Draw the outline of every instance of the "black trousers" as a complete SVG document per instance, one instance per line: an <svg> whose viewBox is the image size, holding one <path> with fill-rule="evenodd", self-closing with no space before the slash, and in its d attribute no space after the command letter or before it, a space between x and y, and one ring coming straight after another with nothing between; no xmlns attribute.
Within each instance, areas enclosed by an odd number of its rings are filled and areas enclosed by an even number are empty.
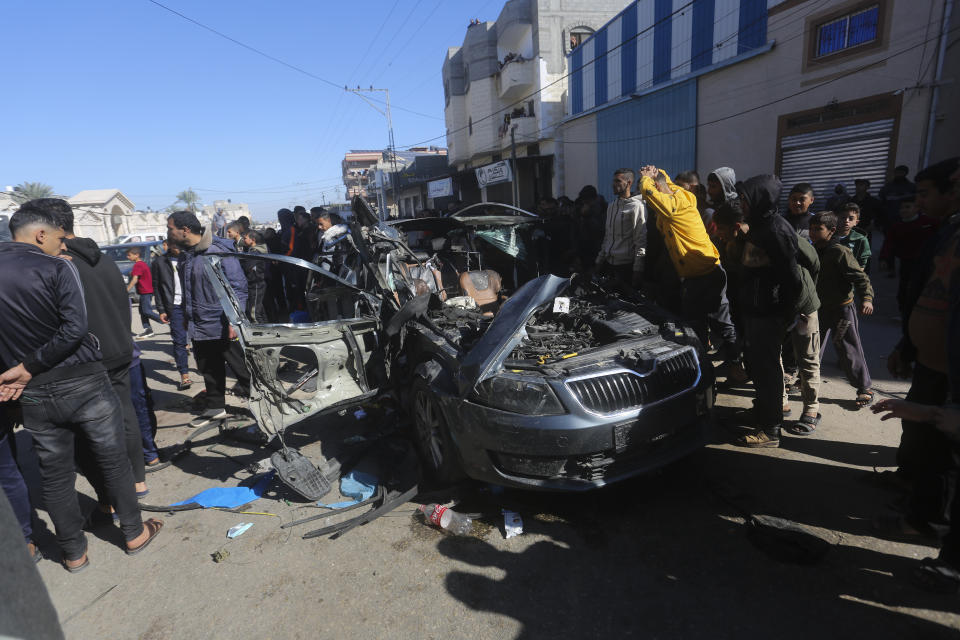
<svg viewBox="0 0 960 640"><path fill-rule="evenodd" d="M123 426L121 443L129 460L134 483L145 482L145 466L143 458L142 442L138 418L132 402L130 376L128 363L106 371L110 383L117 397ZM77 442L75 449L77 466L93 487L97 495L98 501L101 505L111 504L101 471L94 461L94 457L87 443L82 440Z"/></svg>
<svg viewBox="0 0 960 640"><path fill-rule="evenodd" d="M207 409L221 409L225 407L226 376L226 366L229 365L238 381L239 386L249 389L250 383L250 378L239 342L226 339L202 340L194 341L194 354L197 364L197 368L203 377L205 381Z"/></svg>
<svg viewBox="0 0 960 640"><path fill-rule="evenodd" d="M909 505L909 516L915 521L943 527L950 522L950 510L958 474L958 462L956 456L955 446L946 435L930 424L903 420L902 425L903 430L897 454L897 462L901 472L913 482L913 491ZM912 383L906 400L926 405L939 406L946 401L948 389L947 375L916 363Z"/></svg>
<svg viewBox="0 0 960 640"><path fill-rule="evenodd" d="M253 322L259 324L267 323L267 317L264 306L266 291L266 283L262 281L252 283L248 282L248 295L246 312L249 319Z"/></svg>
<svg viewBox="0 0 960 640"><path fill-rule="evenodd" d="M84 441L92 463L99 471L108 501L116 510L126 540L132 540L142 533L143 527L128 456L124 446L122 408L106 373L29 387L28 399L22 402L24 425L33 437L42 479L44 504L53 522L58 541L67 560L76 560L83 556L87 546L82 529L84 518L80 508L75 487L75 442Z"/></svg>
<svg viewBox="0 0 960 640"><path fill-rule="evenodd" d="M755 427L765 429L781 426L783 418L782 398L783 394L783 370L781 364L781 348L786 329L786 323L777 316L764 317L744 315L744 323L746 331L744 353L747 366L754 383L756 398L754 404Z"/></svg>
<svg viewBox="0 0 960 640"><path fill-rule="evenodd" d="M712 334L714 345L724 360L737 361L740 357L736 330L732 321L727 296L727 280L726 273L719 264L708 274L683 279L681 287L681 317L690 323L706 350L708 343L708 325Z"/></svg>

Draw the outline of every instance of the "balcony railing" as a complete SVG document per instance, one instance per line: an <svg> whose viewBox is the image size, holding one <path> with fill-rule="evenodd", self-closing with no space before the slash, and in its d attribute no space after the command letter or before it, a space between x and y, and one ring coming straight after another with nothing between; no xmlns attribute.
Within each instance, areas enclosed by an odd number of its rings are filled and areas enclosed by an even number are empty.
<svg viewBox="0 0 960 640"><path fill-rule="evenodd" d="M536 61L527 59L514 59L504 64L499 73L499 98L504 99L517 99L529 93L535 81L535 69Z"/></svg>

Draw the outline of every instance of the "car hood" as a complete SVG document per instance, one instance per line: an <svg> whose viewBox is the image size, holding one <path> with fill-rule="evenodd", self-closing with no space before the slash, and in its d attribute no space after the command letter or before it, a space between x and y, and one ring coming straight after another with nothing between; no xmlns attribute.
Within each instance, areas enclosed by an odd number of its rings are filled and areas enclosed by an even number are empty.
<svg viewBox="0 0 960 640"><path fill-rule="evenodd" d="M460 396L465 397L482 381L497 374L504 361L525 336L525 329L527 322L536 309L559 295L569 286L570 279L551 275L544 275L526 283L502 305L495 318L482 336L463 359L457 374L457 383Z"/></svg>

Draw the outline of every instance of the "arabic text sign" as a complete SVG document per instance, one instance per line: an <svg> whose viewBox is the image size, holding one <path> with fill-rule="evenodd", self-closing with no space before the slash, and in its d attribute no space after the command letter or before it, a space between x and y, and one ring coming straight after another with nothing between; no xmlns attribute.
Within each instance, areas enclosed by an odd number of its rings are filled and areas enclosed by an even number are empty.
<svg viewBox="0 0 960 640"><path fill-rule="evenodd" d="M428 189L427 198L437 198L451 196L453 195L453 189L452 178L449 177L439 180L428 182L427 187Z"/></svg>
<svg viewBox="0 0 960 640"><path fill-rule="evenodd" d="M512 181L513 179L511 168L509 162L501 160L501 161L475 169L479 187L485 187L489 185Z"/></svg>

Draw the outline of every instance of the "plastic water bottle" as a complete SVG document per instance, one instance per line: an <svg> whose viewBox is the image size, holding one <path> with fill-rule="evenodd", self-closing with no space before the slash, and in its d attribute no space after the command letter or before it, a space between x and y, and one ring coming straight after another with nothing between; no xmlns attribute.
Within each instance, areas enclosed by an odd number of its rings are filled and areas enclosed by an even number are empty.
<svg viewBox="0 0 960 640"><path fill-rule="evenodd" d="M424 515L427 521L456 535L465 535L471 532L472 525L472 520L468 517L458 513L447 507L437 504L420 505L419 509Z"/></svg>

